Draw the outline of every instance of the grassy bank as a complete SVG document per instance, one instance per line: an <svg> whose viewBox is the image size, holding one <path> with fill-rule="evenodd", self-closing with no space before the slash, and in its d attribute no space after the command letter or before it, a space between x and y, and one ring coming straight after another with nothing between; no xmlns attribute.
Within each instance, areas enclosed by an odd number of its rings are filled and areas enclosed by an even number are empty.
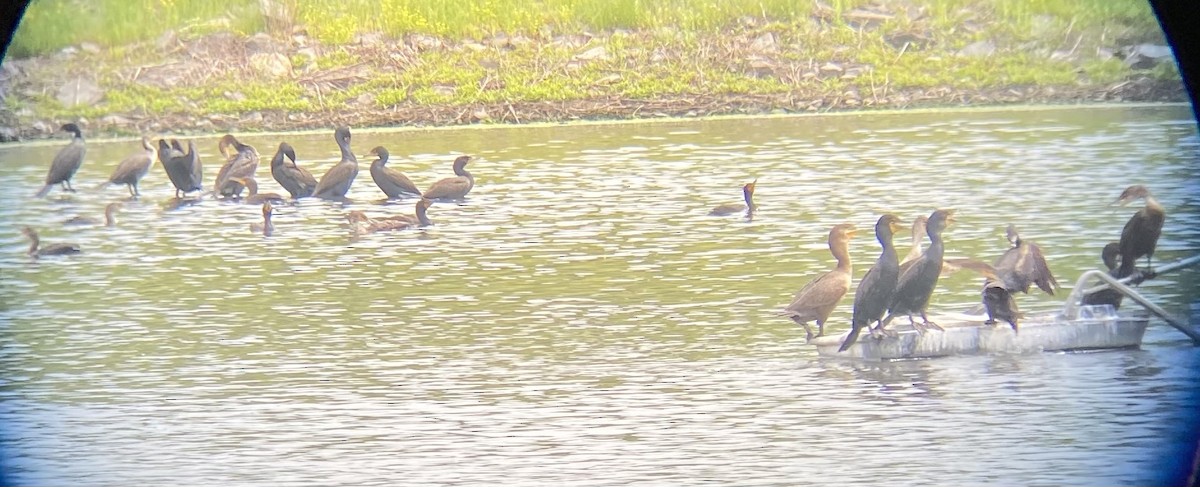
<svg viewBox="0 0 1200 487"><path fill-rule="evenodd" d="M945 104L1171 97L1179 76L1170 62L1135 70L1116 55L1126 46L1162 40L1150 6L1140 0L832 0L828 2L780 0L664 0L545 0L537 3L514 0L238 0L220 5L202 0L34 0L17 31L6 62L18 72L6 101L11 123L23 125L76 118L107 119L110 130L299 128L336 119L352 123L461 123L634 116L844 109ZM95 103L65 103L61 87L82 78L95 84L104 94Z"/></svg>

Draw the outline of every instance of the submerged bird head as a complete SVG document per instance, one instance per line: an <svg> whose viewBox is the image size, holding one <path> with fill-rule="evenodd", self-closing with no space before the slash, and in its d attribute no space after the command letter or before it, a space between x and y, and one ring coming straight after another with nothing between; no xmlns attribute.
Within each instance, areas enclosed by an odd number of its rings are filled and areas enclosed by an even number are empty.
<svg viewBox="0 0 1200 487"><path fill-rule="evenodd" d="M1138 199L1146 198L1151 196L1150 190L1142 185L1132 185L1125 189L1113 204L1123 206Z"/></svg>
<svg viewBox="0 0 1200 487"><path fill-rule="evenodd" d="M369 155L377 157L382 161L386 162L389 157L389 152L385 147L381 146L377 146L370 150Z"/></svg>

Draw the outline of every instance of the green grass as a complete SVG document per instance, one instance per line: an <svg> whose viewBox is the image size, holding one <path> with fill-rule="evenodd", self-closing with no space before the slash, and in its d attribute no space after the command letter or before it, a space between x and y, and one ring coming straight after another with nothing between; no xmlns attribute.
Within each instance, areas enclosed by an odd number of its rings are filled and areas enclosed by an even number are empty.
<svg viewBox="0 0 1200 487"><path fill-rule="evenodd" d="M30 108L37 117L96 117L133 110L153 114L233 114L272 110L303 112L335 110L351 104L367 110L405 105L462 105L621 98L626 99L784 93L796 98L839 97L848 89L871 94L884 85L890 89L986 89L1013 85L1056 86L1106 85L1127 79L1134 74L1119 60L1096 57L1097 49L1155 40L1159 33L1156 19L1144 0L909 0L919 16L900 9L889 19L863 26L847 14L874 6L869 0L721 0L280 0L291 10L290 22L320 44L312 53L289 52L298 77L280 82L236 70L217 73L204 84L156 88L133 80L131 66L153 66L167 62L162 51L129 44L150 41L172 29L185 39L220 30L247 35L267 29L257 0L33 0L8 52L16 57L48 53L86 41L110 48L84 58L107 93L103 102L87 107L62 108L51 94L56 87L20 91L6 102L10 108ZM412 33L439 36L450 48L410 53L416 62L395 64L384 50L351 42L359 33L380 32L397 41ZM318 89L304 81L309 74L322 74L355 64L364 64L371 72L335 89ZM484 41L496 34L523 35L535 41L501 48L464 46L460 40ZM960 57L956 51L981 39L993 42L998 49L989 57ZM861 70L857 79L811 73L828 62ZM773 33L779 49L758 55L747 50L751 40ZM1178 80L1174 65L1163 65L1143 74L1158 80ZM586 45L551 43L558 35L593 33ZM752 74L753 57L766 58L778 68L771 74ZM581 61L575 56L597 46L606 48L607 58ZM902 48L889 39L901 36L920 38L920 44ZM359 96L372 95L375 106L363 106Z"/></svg>
<svg viewBox="0 0 1200 487"><path fill-rule="evenodd" d="M113 46L154 39L168 30L174 30L187 34L201 34L218 30L229 30L241 33L252 33L262 29L263 23L256 0L233 0L218 2L202 0L31 0L9 46L8 56L24 57L46 53L84 42L91 42L103 46Z"/></svg>

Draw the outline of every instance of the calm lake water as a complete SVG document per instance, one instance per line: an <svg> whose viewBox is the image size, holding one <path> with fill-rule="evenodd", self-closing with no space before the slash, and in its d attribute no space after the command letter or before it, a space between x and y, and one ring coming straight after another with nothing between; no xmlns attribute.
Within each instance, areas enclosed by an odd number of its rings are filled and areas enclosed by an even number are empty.
<svg viewBox="0 0 1200 487"><path fill-rule="evenodd" d="M158 164L143 181L141 201L126 202L118 227L63 228L62 221L73 215L100 215L106 203L128 198L124 188L93 189L138 142L94 141L74 182L79 193L34 199L50 161L64 141L0 147L0 371L0 419L4 467L11 482L50 485L187 484L270 485L601 485L994 484L1013 485L1140 484L1158 479L1162 457L1195 445L1185 421L1197 412L1198 353L1182 335L1155 319L1140 350L973 357L877 364L819 358L799 327L776 314L807 281L834 266L824 241L831 225L848 221L862 230L852 243L856 282L880 253L869 229L885 210L908 220L940 207L958 209L958 222L947 231L947 256L993 260L1005 250L1004 227L1011 222L1043 248L1066 294L1080 273L1100 266L1099 253L1136 209L1108 206L1127 184L1146 183L1170 212L1155 262L1179 259L1200 252L1200 138L1187 106L1128 106L970 112L899 113L548 127L386 132L354 131L353 147L362 166L348 205L312 200L277 208L272 238L249 232L260 208L212 200L172 209L173 188ZM472 153L477 186L463 204L437 203L430 210L433 227L351 239L343 215L353 208L378 216L413 212L414 199L384 204L367 171L376 144L391 150L393 163L423 188L449 174L454 155ZM319 176L339 158L330 133L241 137L264 155L257 175L264 191L282 191L269 175L269 159L281 139L295 145L300 163ZM1179 316L1200 316L1200 272L1191 269L1143 285L1148 296ZM960 311L978 302L980 278L961 271L941 281L931 310ZM30 261L17 225L34 225L46 242L78 242L82 255ZM758 177L756 218L705 216L716 204L740 201L740 185ZM220 165L214 134L197 139L209 187ZM1062 301L1039 293L1017 298L1026 312L1055 310ZM852 307L849 295L831 318L831 333L845 331ZM908 250L908 234L896 238L901 254Z"/></svg>

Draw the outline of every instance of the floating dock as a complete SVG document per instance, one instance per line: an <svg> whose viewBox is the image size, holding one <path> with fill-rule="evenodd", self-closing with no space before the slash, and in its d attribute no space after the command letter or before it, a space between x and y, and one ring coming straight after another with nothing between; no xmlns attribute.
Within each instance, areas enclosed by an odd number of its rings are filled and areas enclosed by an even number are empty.
<svg viewBox="0 0 1200 487"><path fill-rule="evenodd" d="M848 333L815 338L809 344L816 346L819 355L874 361L934 358L954 355L1019 354L1047 351L1067 351L1135 348L1140 346L1151 316L1156 316L1189 337L1195 346L1200 346L1200 332L1185 320L1176 318L1138 293L1130 285L1176 270L1200 265L1200 254L1157 268L1156 272L1136 275L1119 280L1102 271L1087 271L1080 276L1061 311L1027 316L1019 321L1019 332L1013 330L1005 321L992 325L984 324L987 315L953 314L931 315L929 319L945 330L930 328L924 334L915 330L903 316L894 320L889 329L893 334L877 337L870 336L865 329L854 345L844 352L837 352ZM1108 288L1114 289L1126 296L1125 305L1119 313L1111 305L1083 306L1081 302L1084 296Z"/></svg>
<svg viewBox="0 0 1200 487"><path fill-rule="evenodd" d="M1065 351L1134 348L1140 346L1149 322L1149 314L1117 314L1108 306L1084 317L1068 320L1059 313L1028 316L1019 323L1019 332L1015 332L1008 324L985 325L986 315L949 314L938 316L930 316L930 320L942 327L944 331L929 329L923 335L906 323L900 324L905 318L897 319L889 329L895 332L895 336L872 337L864 331L854 345L844 352L837 352L848 333L815 338L810 344L816 346L819 355L874 361L932 358L957 355L1002 354L1023 354L1047 351Z"/></svg>

